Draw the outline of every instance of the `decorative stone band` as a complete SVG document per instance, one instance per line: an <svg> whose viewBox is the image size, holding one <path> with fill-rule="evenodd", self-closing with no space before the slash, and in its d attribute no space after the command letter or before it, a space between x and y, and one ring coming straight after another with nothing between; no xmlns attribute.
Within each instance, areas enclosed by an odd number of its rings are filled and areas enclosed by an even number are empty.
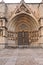
<svg viewBox="0 0 43 65"><path fill-rule="evenodd" d="M27 33L29 34L28 38L29 36L29 40L31 40L31 42L34 42L38 40L39 38L39 31L32 31ZM12 41L16 40L14 41L18 40L18 33L16 32L8 32L8 37L7 35L9 41L10 40L14 40Z"/></svg>

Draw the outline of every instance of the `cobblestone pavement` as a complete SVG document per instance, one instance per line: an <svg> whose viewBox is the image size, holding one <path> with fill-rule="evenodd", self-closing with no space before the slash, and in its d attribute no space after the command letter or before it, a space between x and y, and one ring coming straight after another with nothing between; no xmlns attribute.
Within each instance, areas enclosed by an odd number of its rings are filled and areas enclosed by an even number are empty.
<svg viewBox="0 0 43 65"><path fill-rule="evenodd" d="M37 49L33 48L35 49L6 49L0 50L0 65L43 65L43 49L39 48Z"/></svg>

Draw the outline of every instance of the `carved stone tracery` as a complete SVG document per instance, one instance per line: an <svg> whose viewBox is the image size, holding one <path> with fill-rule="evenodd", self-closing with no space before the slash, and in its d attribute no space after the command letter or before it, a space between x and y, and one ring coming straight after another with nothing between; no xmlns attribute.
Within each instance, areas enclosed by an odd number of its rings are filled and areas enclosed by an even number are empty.
<svg viewBox="0 0 43 65"><path fill-rule="evenodd" d="M24 5L23 3L20 7L20 8L17 9L16 13L18 13L22 11L26 12L30 14L31 14L29 10L24 6Z"/></svg>

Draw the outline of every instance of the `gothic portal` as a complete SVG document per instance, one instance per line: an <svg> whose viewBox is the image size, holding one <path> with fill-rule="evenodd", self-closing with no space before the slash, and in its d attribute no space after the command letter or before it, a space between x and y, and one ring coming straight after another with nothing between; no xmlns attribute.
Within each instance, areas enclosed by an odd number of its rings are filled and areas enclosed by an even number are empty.
<svg viewBox="0 0 43 65"><path fill-rule="evenodd" d="M43 2L39 3L35 4L37 3L25 3L24 0L20 0L22 1L19 3L12 3L14 4L10 3L0 2L0 48L11 47L20 47L18 46L23 47L43 47Z"/></svg>

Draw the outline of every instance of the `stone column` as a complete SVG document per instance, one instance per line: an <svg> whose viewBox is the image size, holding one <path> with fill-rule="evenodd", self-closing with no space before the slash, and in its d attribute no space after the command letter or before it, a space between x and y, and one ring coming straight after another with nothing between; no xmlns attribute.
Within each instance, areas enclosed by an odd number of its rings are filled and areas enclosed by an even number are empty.
<svg viewBox="0 0 43 65"><path fill-rule="evenodd" d="M0 35L0 49L6 48L5 47L7 43L7 33L6 22L6 18L2 18L4 17L0 18L3 24L1 25L0 30L2 30L2 34L3 33L1 37Z"/></svg>
<svg viewBox="0 0 43 65"><path fill-rule="evenodd" d="M41 18L40 21L40 37L39 42L41 47L43 47L43 18Z"/></svg>

